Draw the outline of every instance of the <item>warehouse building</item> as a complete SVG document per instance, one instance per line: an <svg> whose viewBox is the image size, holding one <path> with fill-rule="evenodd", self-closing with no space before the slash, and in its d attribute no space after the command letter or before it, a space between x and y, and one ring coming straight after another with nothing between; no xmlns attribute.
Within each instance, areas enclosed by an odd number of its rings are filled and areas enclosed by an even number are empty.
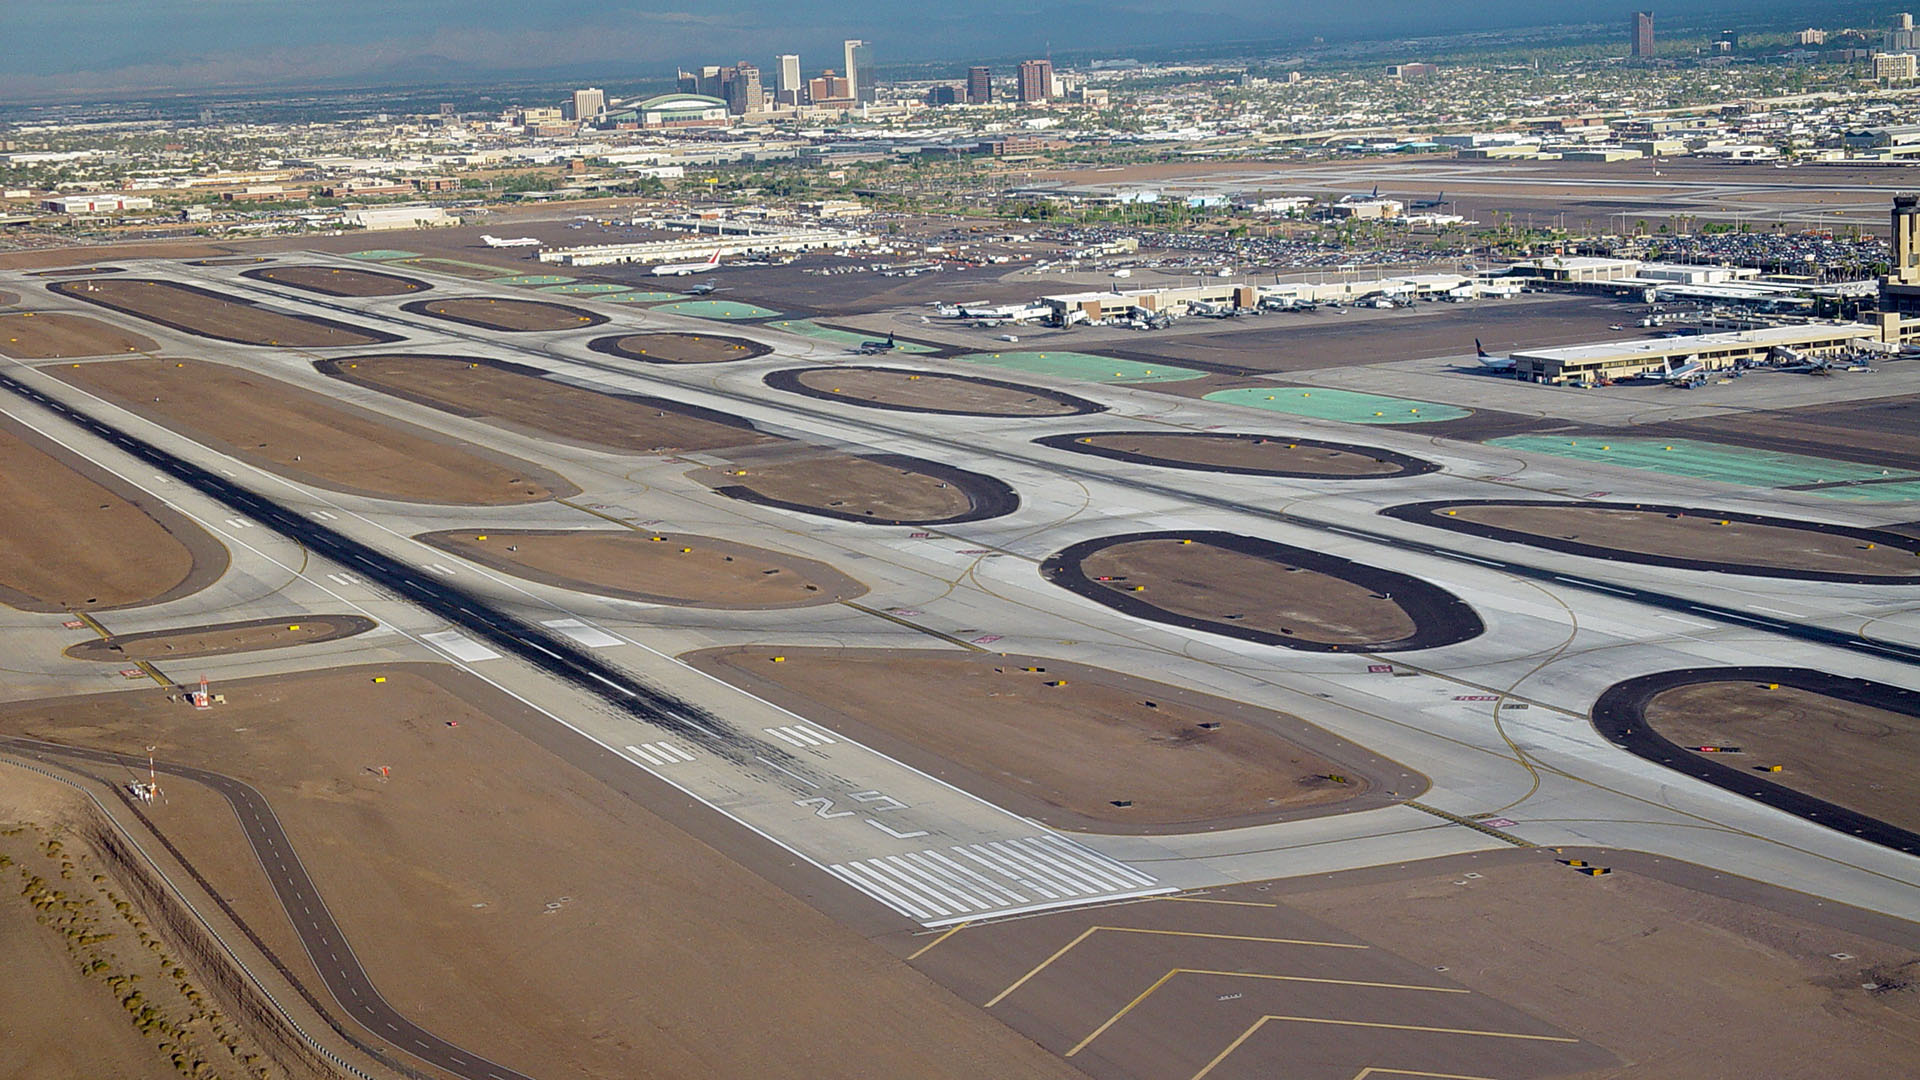
<svg viewBox="0 0 1920 1080"><path fill-rule="evenodd" d="M64 214L94 213L153 209L156 203L150 198L109 193L99 194L60 196L44 199L41 203L41 209Z"/></svg>

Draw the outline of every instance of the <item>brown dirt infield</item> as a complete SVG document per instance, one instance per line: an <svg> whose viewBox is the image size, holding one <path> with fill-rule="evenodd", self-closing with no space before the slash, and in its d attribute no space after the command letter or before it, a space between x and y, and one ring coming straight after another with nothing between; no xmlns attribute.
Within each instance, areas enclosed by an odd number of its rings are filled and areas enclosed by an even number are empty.
<svg viewBox="0 0 1920 1080"><path fill-rule="evenodd" d="M711 334L699 335L676 333L644 333L615 337L600 338L589 344L595 351L651 363L676 364L704 364L749 359L771 353L771 346L745 339Z"/></svg>
<svg viewBox="0 0 1920 1080"><path fill-rule="evenodd" d="M462 416L484 419L508 428L616 452L664 453L708 450L773 442L775 437L758 434L748 423L718 413L662 399L586 389L548 378L539 369L481 358L431 355L372 355L315 362L320 373Z"/></svg>
<svg viewBox="0 0 1920 1080"><path fill-rule="evenodd" d="M252 785L267 799L350 947L386 1001L411 1020L466 1049L535 1076L761 1077L770 1080L873 1075L955 1080L1000 1076L1063 1080L1079 1074L732 858L759 858L782 881L799 873L757 842L719 830L703 841L681 829L685 801L511 697L442 664L367 666L225 682L213 719L150 691L12 705L0 709L0 729L139 755L153 744L162 760L219 771ZM333 1008L226 805L192 782L177 780L147 813L286 965ZM795 888L836 889L824 875L806 875ZM831 987L831 992L795 993L796 985Z"/></svg>
<svg viewBox="0 0 1920 1080"><path fill-rule="evenodd" d="M460 505L512 505L570 496L579 490L561 477L537 465L348 405L286 382L227 365L195 360L141 358L50 368L49 373L107 397L213 449L305 483L344 492L406 501Z"/></svg>
<svg viewBox="0 0 1920 1080"><path fill-rule="evenodd" d="M428 283L415 279L358 268L340 268L317 265L292 265L242 271L242 277L285 285L336 297L380 297L417 293L432 288Z"/></svg>
<svg viewBox="0 0 1920 1080"><path fill-rule="evenodd" d="M1409 468L1398 459L1367 453L1362 448L1344 447L1274 435L1211 433L1114 432L1049 440L1050 444L1083 452L1092 452L1213 471L1338 479L1399 476L1407 474Z"/></svg>
<svg viewBox="0 0 1920 1080"><path fill-rule="evenodd" d="M28 611L110 610L166 601L196 592L218 579L230 564L227 549L188 519L110 473L6 418L0 418L0 602Z"/></svg>
<svg viewBox="0 0 1920 1080"><path fill-rule="evenodd" d="M1688 1080L1748 1076L1797 1077L1895 1075L1908 1070L1920 1032L1920 995L1910 989L1920 972L1909 922L1899 934L1890 920L1678 862L1613 852L1568 851L1614 872L1598 879L1580 875L1537 849L1277 883L1262 898L1311 915L1485 994L1514 1005L1620 1055L1624 1065L1577 1076L1628 1080ZM1490 1066L1463 1072L1510 1075ZM1244 1073L1215 1073L1219 1080L1238 1080Z"/></svg>
<svg viewBox="0 0 1920 1080"><path fill-rule="evenodd" d="M1920 557L1916 557L1912 542L1900 548L1885 543L1871 544L1846 535L1727 518L1705 510L1686 513L1631 508L1509 503L1459 506L1452 511L1459 518L1517 532L1578 542L1586 545L1700 561L1852 575L1920 577Z"/></svg>
<svg viewBox="0 0 1920 1080"><path fill-rule="evenodd" d="M239 344L299 348L355 347L400 340L396 336L343 323L263 308L243 299L202 288L158 280L111 278L91 281L65 282L50 286L54 291L184 332Z"/></svg>
<svg viewBox="0 0 1920 1080"><path fill-rule="evenodd" d="M431 301L415 301L401 306L402 310L491 330L507 332L557 331L581 329L609 322L608 316L569 305L551 302L509 298L477 297L458 297Z"/></svg>
<svg viewBox="0 0 1920 1080"><path fill-rule="evenodd" d="M1646 706L1645 721L1658 733L1681 747L1710 745L1739 747L1740 754L1697 754L1723 765L1784 765L1783 772L1762 774L1768 780L1914 832L1920 832L1920 803L1913 798L1913 776L1920 767L1920 718L1863 703L1846 701L1788 685L1772 689L1757 681L1699 682L1662 691Z"/></svg>
<svg viewBox="0 0 1920 1080"><path fill-rule="evenodd" d="M1415 633L1416 623L1400 605L1361 584L1201 542L1182 543L1180 539L1152 539L1106 547L1080 563L1083 574L1115 593L1126 595L1178 615L1325 644L1354 645L1402 639Z"/></svg>
<svg viewBox="0 0 1920 1080"><path fill-rule="evenodd" d="M711 649L685 654L681 659L821 724L843 732L1000 805L1056 826L1102 832L1176 831L1196 826L1232 827L1341 810L1378 788L1409 798L1427 786L1418 776L1287 715L1078 663L1026 656L932 650L843 649L752 646Z"/></svg>
<svg viewBox="0 0 1920 1080"><path fill-rule="evenodd" d="M82 316L58 312L27 312L0 316L0 353L18 359L41 359L149 352L157 350L160 346L152 339L125 329Z"/></svg>
<svg viewBox="0 0 1920 1080"><path fill-rule="evenodd" d="M821 605L866 594L866 586L821 562L708 536L648 533L625 530L514 530L441 531L416 535L414 539L508 574L559 587L650 603L712 609L777 609Z"/></svg>
<svg viewBox="0 0 1920 1080"><path fill-rule="evenodd" d="M926 524L978 519L1010 512L1018 501L1010 488L988 477L947 469L930 462L891 456L858 456L792 442L734 455L736 466L696 469L690 477L728 496L845 520L886 524Z"/></svg>
<svg viewBox="0 0 1920 1080"><path fill-rule="evenodd" d="M774 372L767 377L768 385L830 399L903 411L982 416L1043 417L1082 415L1103 410L1101 406L1068 394L997 380L894 368L839 366Z"/></svg>
<svg viewBox="0 0 1920 1080"><path fill-rule="evenodd" d="M66 648L63 654L73 659L106 662L145 660L183 660L269 650L340 639L366 632L377 625L372 619L355 615L296 615L199 626L192 626L91 639Z"/></svg>

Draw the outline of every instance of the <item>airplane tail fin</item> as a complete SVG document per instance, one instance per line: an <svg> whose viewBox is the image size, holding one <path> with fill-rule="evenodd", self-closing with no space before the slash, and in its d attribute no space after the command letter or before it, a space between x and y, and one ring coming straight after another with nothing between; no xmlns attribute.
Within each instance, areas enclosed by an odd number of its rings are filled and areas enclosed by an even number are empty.
<svg viewBox="0 0 1920 1080"><path fill-rule="evenodd" d="M1489 358L1489 354L1485 351L1480 339L1476 338L1475 341L1476 351L1476 355L1481 358Z"/></svg>
<svg viewBox="0 0 1920 1080"><path fill-rule="evenodd" d="M721 252L718 246L715 251L708 261L708 265L718 265Z"/></svg>

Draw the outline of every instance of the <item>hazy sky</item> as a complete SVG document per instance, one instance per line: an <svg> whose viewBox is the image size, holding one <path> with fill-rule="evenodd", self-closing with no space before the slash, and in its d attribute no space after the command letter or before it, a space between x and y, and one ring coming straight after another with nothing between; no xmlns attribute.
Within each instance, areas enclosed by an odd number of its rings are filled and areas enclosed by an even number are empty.
<svg viewBox="0 0 1920 1080"><path fill-rule="evenodd" d="M1330 35L1384 37L1562 20L1624 22L1636 3L1599 0L1483 0L1470 4L1385 0L1343 5L1307 0L961 0L932 4L853 4L816 0L548 0L60 0L52 4L20 1L6 11L8 39L0 51L0 96L24 99L119 90L189 90L336 81L479 81L494 76L561 72L616 81L670 73L672 65L748 58L764 64L775 53L798 50L808 71L834 65L839 39L871 38L879 60L934 59L1061 50ZM1670 13L1716 9L1780 9L1780 0L1669 0L1651 5Z"/></svg>

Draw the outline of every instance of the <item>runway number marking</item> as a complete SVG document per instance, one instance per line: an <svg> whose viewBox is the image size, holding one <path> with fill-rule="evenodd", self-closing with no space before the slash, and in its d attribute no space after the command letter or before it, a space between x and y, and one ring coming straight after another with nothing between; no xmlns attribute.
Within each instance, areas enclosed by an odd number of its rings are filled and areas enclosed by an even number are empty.
<svg viewBox="0 0 1920 1080"><path fill-rule="evenodd" d="M853 816L855 812L850 810L833 811L834 801L825 797L812 797L795 801L796 806L813 808L816 816L825 819Z"/></svg>

